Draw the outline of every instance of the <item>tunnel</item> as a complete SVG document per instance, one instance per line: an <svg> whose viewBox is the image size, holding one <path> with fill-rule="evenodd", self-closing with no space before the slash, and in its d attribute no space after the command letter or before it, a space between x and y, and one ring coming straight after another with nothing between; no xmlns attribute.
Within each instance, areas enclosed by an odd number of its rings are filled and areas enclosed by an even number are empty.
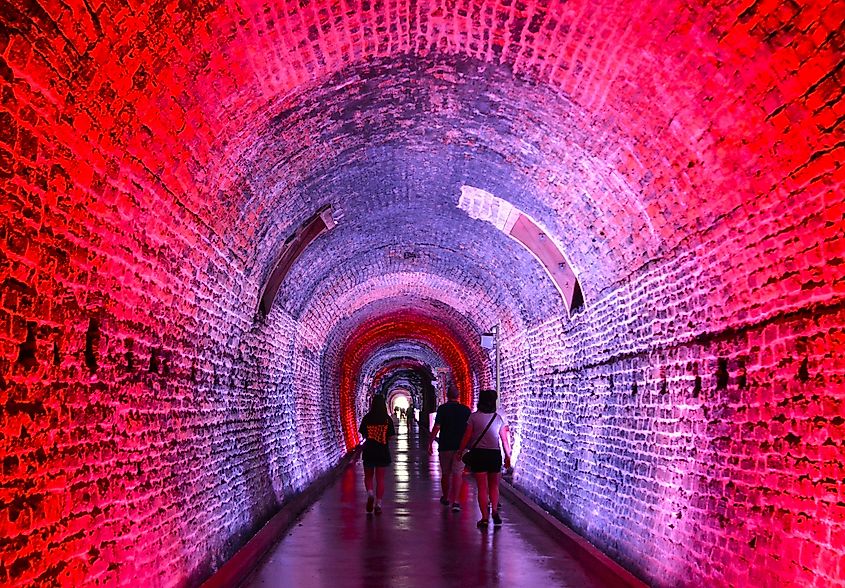
<svg viewBox="0 0 845 588"><path fill-rule="evenodd" d="M512 486L649 586L845 586L845 271L845 171L845 4L835 0L737 1L611 0L153 0L1 0L0 5L0 538L0 584L15 586L199 586L244 546L280 508L357 450L359 423L373 392L403 396L417 411L422 435L450 380L473 410L480 389L497 387L514 446ZM484 335L495 335L495 351L481 344Z"/></svg>

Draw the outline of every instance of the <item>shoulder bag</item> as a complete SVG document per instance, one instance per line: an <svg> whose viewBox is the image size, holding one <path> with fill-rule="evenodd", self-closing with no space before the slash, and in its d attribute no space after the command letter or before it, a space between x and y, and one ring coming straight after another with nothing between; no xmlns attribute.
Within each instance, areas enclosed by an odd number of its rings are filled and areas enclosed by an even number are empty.
<svg viewBox="0 0 845 588"><path fill-rule="evenodd" d="M485 434L492 424L492 423L498 415L495 411L487 425L468 451L461 458L464 464L471 469L473 469L473 465L475 458L474 451L476 447Z"/></svg>

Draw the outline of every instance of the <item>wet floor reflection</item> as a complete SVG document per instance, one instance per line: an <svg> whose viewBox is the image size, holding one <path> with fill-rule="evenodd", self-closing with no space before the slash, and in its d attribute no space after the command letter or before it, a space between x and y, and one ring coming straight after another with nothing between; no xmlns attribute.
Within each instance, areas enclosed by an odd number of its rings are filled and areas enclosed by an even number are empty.
<svg viewBox="0 0 845 588"><path fill-rule="evenodd" d="M601 586L552 539L508 503L503 504L504 527L498 529L478 530L475 525L478 518L474 483L467 479L461 494L463 510L456 514L439 504L439 471L436 452L432 457L421 447L415 432L410 433L404 421L397 426L397 436L392 442L393 465L388 472L384 512L380 515L367 515L364 510L366 496L360 460L350 465L337 482L302 517L275 548L248 585L256 587L367 587L415 588L489 586L591 588Z"/></svg>

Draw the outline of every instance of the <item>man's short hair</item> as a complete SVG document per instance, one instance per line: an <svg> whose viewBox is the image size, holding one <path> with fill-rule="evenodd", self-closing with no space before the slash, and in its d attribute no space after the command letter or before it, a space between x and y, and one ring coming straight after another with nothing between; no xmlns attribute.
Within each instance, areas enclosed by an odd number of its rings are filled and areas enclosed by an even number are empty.
<svg viewBox="0 0 845 588"><path fill-rule="evenodd" d="M457 400L460 395L458 390L454 383L450 382L447 388L447 399L452 400Z"/></svg>

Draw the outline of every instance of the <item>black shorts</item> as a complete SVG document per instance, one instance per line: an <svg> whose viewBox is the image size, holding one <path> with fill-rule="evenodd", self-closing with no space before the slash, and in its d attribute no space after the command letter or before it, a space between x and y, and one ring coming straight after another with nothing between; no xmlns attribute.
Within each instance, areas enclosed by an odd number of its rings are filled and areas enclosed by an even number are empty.
<svg viewBox="0 0 845 588"><path fill-rule="evenodd" d="M500 450L496 449L485 449L477 448L472 450L475 458L472 469L472 473L500 473L502 468L502 455Z"/></svg>
<svg viewBox="0 0 845 588"><path fill-rule="evenodd" d="M366 456L363 460L363 467L367 468L386 467L392 464L390 458L384 459L385 458L371 459L367 459Z"/></svg>
<svg viewBox="0 0 845 588"><path fill-rule="evenodd" d="M367 468L380 467L388 467L391 463L391 457L387 445L365 442L362 452L362 456L363 466Z"/></svg>

